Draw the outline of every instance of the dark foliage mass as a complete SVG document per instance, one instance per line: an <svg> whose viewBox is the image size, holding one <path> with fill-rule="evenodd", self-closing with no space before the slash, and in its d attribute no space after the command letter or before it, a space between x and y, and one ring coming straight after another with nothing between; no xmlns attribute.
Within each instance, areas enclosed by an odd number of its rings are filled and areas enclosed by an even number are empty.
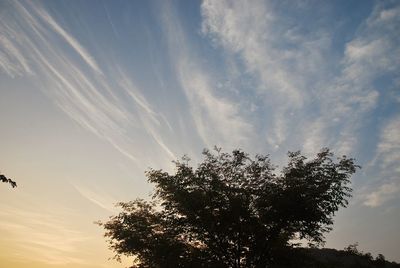
<svg viewBox="0 0 400 268"><path fill-rule="evenodd" d="M0 174L0 181L5 183L9 183L12 187L13 188L15 188L17 186L16 182L8 178L4 175Z"/></svg>
<svg viewBox="0 0 400 268"><path fill-rule="evenodd" d="M279 171L272 165L268 156L258 155L253 159L241 150L236 150L229 154L218 149L214 152L203 151L204 159L196 168L191 167L187 158L177 161L175 174L170 174L161 170L150 170L146 172L149 181L156 186L152 201L137 200L118 204L122 209L121 214L111 217L106 223L99 223L106 231L105 235L109 240L110 248L115 251L117 258L123 255L134 257L134 267L284 267L287 257L293 254L293 241L304 239L315 246L324 242L324 234L331 229L334 214L339 208L347 205L351 190L348 186L350 177L358 167L351 158L343 157L335 158L329 149L324 149L312 159L308 159L299 152L289 152L288 157L288 164Z"/></svg>

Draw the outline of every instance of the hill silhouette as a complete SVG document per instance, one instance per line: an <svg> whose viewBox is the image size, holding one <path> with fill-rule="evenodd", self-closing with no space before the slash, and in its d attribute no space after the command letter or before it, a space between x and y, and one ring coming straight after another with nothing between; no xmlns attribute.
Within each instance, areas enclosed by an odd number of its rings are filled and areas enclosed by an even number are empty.
<svg viewBox="0 0 400 268"><path fill-rule="evenodd" d="M294 267L303 268L365 268L400 268L400 263L386 261L384 256L380 254L374 259L370 253L364 253L347 249L343 250L324 248L319 249L317 248L297 248L287 252L286 255L279 264L274 267L279 268L290 268Z"/></svg>

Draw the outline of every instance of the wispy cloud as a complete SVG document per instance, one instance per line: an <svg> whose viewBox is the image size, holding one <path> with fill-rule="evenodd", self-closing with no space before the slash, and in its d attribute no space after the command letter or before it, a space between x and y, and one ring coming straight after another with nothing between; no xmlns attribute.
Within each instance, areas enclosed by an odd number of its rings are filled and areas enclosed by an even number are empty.
<svg viewBox="0 0 400 268"><path fill-rule="evenodd" d="M30 261L34 260L53 265L80 264L86 264L86 261L78 257L80 250L80 244L90 239L87 235L68 226L63 218L68 215L61 215L60 211L50 213L43 211L29 211L1 205L1 218L9 221L0 221L0 229L3 233L3 239L8 239L11 235L13 247L14 246L25 252L25 255L17 255L13 257L18 261Z"/></svg>
<svg viewBox="0 0 400 268"><path fill-rule="evenodd" d="M185 95L190 107L190 113L198 134L206 147L211 147L214 145L220 145L228 147L242 146L249 142L249 139L252 132L252 125L242 115L239 104L225 97L216 95L215 86L217 83L211 73L207 72L205 68L194 51L193 45L184 30L171 5L165 3L164 6L163 24L167 39L169 50L169 56L176 75L176 78Z"/></svg>
<svg viewBox="0 0 400 268"><path fill-rule="evenodd" d="M393 183L389 183L381 185L377 190L367 195L364 202L365 205L371 207L376 207L380 206L387 201L397 196L397 195L400 191L400 185L399 183L391 182Z"/></svg>
<svg viewBox="0 0 400 268"><path fill-rule="evenodd" d="M117 200L106 193L104 192L97 192L96 190L86 187L82 185L74 184L72 184L75 189L85 198L92 203L103 209L104 209L110 212L115 212L115 205L117 202Z"/></svg>
<svg viewBox="0 0 400 268"><path fill-rule="evenodd" d="M280 97L283 98L292 105L300 105L303 101L303 97L288 69L288 65L284 65L285 61L295 60L305 51L296 51L282 50L279 48L274 48L274 42L283 42L282 38L274 38L279 34L272 29L277 18L274 13L269 7L267 2L263 1L255 1L250 4L239 1L221 1L217 2L209 1L204 1L202 5L202 11L204 20L203 25L203 33L210 34L214 41L221 44L225 48L232 52L240 55L246 65L246 69L256 75L264 85L260 85L259 90L272 91Z"/></svg>
<svg viewBox="0 0 400 268"><path fill-rule="evenodd" d="M22 73L31 74L33 73L27 61L23 55L18 47L11 42L8 38L4 36L0 36L0 47L2 48L0 51L0 67L4 72L13 77L17 75L22 75Z"/></svg>
<svg viewBox="0 0 400 268"><path fill-rule="evenodd" d="M198 68L189 66L188 62L180 62L177 67L180 73L179 78L182 88L184 88L191 106L191 112L199 134L207 147L211 147L216 144L223 145L229 147L242 145L249 141L250 134L252 133L252 126L241 116L237 105L226 99L216 97L213 93L208 76Z"/></svg>
<svg viewBox="0 0 400 268"><path fill-rule="evenodd" d="M324 68L320 68L326 60L324 53L330 46L330 39L328 34L323 32L312 35L302 34L293 24L285 27L282 19L267 1L254 1L250 4L239 1L204 1L202 5L203 23L203 33L209 36L219 46L231 54L233 59L238 56L244 67L243 72L251 74L256 82L252 88L245 88L258 96L255 100L260 103L254 103L265 113L269 115L264 120L265 127L260 131L266 131L266 136L271 149L275 149L282 145L287 144L292 132L296 131L296 135L302 134L292 126L297 126L293 122L304 120L302 111L315 99L312 89L318 86L320 81L315 81L315 77L326 78Z"/></svg>
<svg viewBox="0 0 400 268"><path fill-rule="evenodd" d="M398 197L400 190L400 170L399 166L400 160L400 117L398 116L391 119L384 127L381 133L379 141L377 145L377 152L375 157L373 166L369 168L378 169L377 176L379 176L379 181L377 181L371 186L364 190L364 205L371 207L377 207L394 198Z"/></svg>
<svg viewBox="0 0 400 268"><path fill-rule="evenodd" d="M32 6L39 15L40 19L41 19L48 25L67 42L82 58L87 64L97 72L101 74L102 73L99 67L96 62L92 57L86 50L86 49L82 47L76 39L74 38L57 23L49 14L42 9Z"/></svg>
<svg viewBox="0 0 400 268"><path fill-rule="evenodd" d="M1 30L0 68L10 76L30 75L36 77L43 90L67 115L81 126L107 142L123 155L138 165L149 164L150 152L161 151L163 156L157 156L158 160L174 159L184 146L187 153L186 143L199 144L197 137L204 143L199 147L218 145L226 147L259 148L267 144L269 150L281 153L301 147L307 153L313 153L323 146L331 147L340 154L349 154L361 146L360 131L370 112L377 107L386 87L381 87L375 82L385 76L397 77L400 58L399 39L395 33L400 7L377 4L370 15L359 27L353 37L335 57L328 55L335 49L332 44L333 35L328 29L316 25L314 31L308 32L296 23L283 17L276 5L267 1L253 1L249 3L238 1L206 1L201 4L202 23L201 27L202 37L211 40L224 61L220 63L223 70L218 74L209 71L190 35L183 26L172 3L163 3L162 25L165 35L172 72L181 92L171 91L171 96L178 96L182 92L187 103L180 103L176 113L166 113L166 108L156 105L143 88L138 87L133 75L111 58L107 58L108 66L100 66L99 62L69 29L37 3L8 2L7 6L15 16L5 15L0 18ZM52 41L60 39L79 57L71 57L64 46L55 46ZM226 81L221 81L220 76L226 76ZM261 145L255 145L254 140L260 141ZM160 92L159 98L167 97ZM145 152L139 158L138 152ZM163 80L163 89L167 86ZM160 73L155 76L160 80Z"/></svg>
<svg viewBox="0 0 400 268"><path fill-rule="evenodd" d="M232 61L245 64L243 72L251 73L257 82L251 91L264 101L259 105L267 115L265 128L267 140L272 149L282 146L286 148L297 147L302 143L304 152L312 153L324 146L329 146L340 153L347 154L355 150L359 146L357 136L363 120L371 110L375 108L379 99L379 91L372 86L379 77L392 73L398 64L398 41L392 38L396 35L393 31L397 22L396 16L382 15L396 13L398 11L388 11L383 5L377 5L371 15L355 34L353 39L346 44L343 58L331 56L334 49L332 43L333 35L331 30L317 24L309 26L314 28L312 32L306 31L296 21L292 21L278 11L277 5L267 1L254 1L250 3L238 1L204 1L202 5L203 22L202 31L220 48L227 52ZM302 6L288 6L282 1L286 11L296 8L306 11Z"/></svg>
<svg viewBox="0 0 400 268"><path fill-rule="evenodd" d="M396 167L398 172L399 167L397 165L400 161L400 116L397 116L389 121L382 131L380 141L378 145L377 152L378 155L381 160L381 168L386 169L392 167Z"/></svg>
<svg viewBox="0 0 400 268"><path fill-rule="evenodd" d="M123 155L139 165L144 158L140 159L135 154L146 146L143 142L147 136L154 141L153 145L147 144L147 147L160 148L171 160L176 156L164 141L160 133L166 129L172 132L172 128L165 116L155 110L135 84L131 76L127 75L122 66L118 64L112 59L107 59L110 63L106 68L106 73L96 60L80 42L59 23L41 6L37 3L27 3L15 1L7 4L15 16L4 16L0 21L2 25L0 65L4 72L11 76L32 75L34 68L36 81L47 95L73 120L81 126L107 142ZM83 60L84 66L68 53L63 46L54 45L53 40L59 37Z"/></svg>

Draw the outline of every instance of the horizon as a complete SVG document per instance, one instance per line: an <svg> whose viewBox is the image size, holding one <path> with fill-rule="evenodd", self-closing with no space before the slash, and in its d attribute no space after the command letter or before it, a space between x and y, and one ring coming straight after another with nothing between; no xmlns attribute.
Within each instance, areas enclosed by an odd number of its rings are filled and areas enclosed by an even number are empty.
<svg viewBox="0 0 400 268"><path fill-rule="evenodd" d="M0 173L17 182L18 187L13 189L4 183L0 183L0 262L8 267L72 267L76 268L121 267L130 261L124 259L122 264L110 259L114 254L107 246L102 229L92 223L98 220L105 220L119 211L113 204L138 198L148 199L153 187L147 181L144 172L150 168L173 171L173 161L187 154L193 164L200 162L202 149L217 146L228 152L239 148L250 154L269 154L273 163L281 167L286 163L288 151L300 151L311 157L324 147L328 147L338 156L354 157L361 168L352 179L353 196L347 208L340 209L334 219L333 230L326 235L326 247L340 249L357 242L361 251L384 255L388 260L400 262L400 233L397 226L400 221L400 64L400 1L224 1L16 1L0 0L0 146L2 153L0 160Z"/></svg>

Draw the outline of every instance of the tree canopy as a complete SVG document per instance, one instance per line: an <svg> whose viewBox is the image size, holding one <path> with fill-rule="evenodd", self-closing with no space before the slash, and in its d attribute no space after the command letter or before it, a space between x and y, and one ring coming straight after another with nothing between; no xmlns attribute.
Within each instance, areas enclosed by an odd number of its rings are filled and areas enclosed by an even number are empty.
<svg viewBox="0 0 400 268"><path fill-rule="evenodd" d="M13 188L15 188L17 186L16 182L6 177L5 175L1 174L0 175L0 181L5 183L9 183L12 187Z"/></svg>
<svg viewBox="0 0 400 268"><path fill-rule="evenodd" d="M257 155L253 158L241 150L235 150L231 153L226 153L217 148L215 151L203 151L204 159L196 168L192 167L187 157L175 162L176 168L174 175L161 170L150 169L146 173L148 180L155 185L155 191L151 201L137 200L117 204L122 208L122 212L103 223L99 223L105 230L111 248L116 254L117 258L123 255L134 257L134 267L272 267L278 263L282 252L291 248L297 239L305 239L316 246L324 242L324 234L331 229L335 212L341 207L346 207L351 193L349 185L351 175L355 173L358 166L354 163L354 159L344 156L337 158L327 149L323 149L312 159L308 159L299 152L288 152L288 164L279 171L267 155Z"/></svg>

